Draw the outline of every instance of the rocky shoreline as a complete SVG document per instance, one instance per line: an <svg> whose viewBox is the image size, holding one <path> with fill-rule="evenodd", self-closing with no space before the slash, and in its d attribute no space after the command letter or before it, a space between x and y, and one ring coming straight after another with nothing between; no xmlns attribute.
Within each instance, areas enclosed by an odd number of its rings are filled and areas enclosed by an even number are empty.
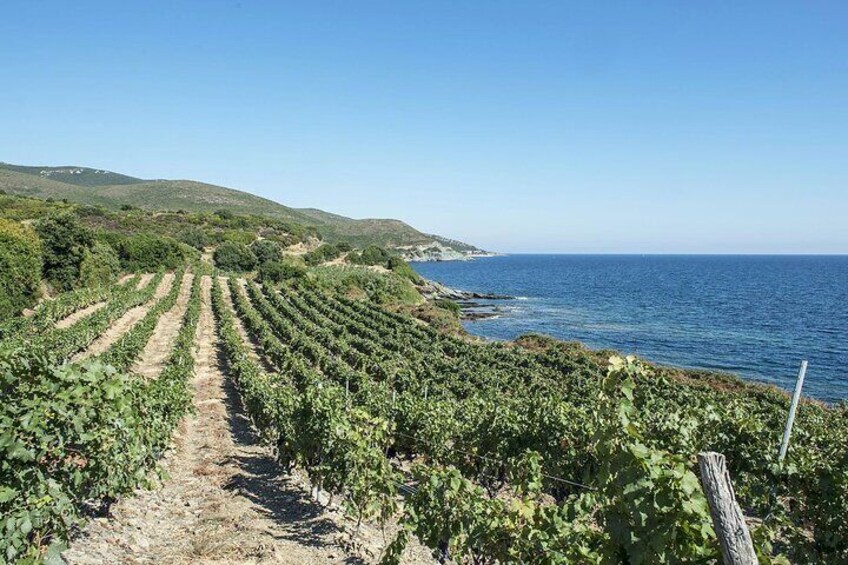
<svg viewBox="0 0 848 565"><path fill-rule="evenodd" d="M428 300L452 300L460 306L462 320L478 320L497 317L503 312L498 306L479 302L478 300L496 301L505 300L515 300L514 296L491 293L483 293L452 288L436 281L422 279L422 283L418 285L419 292Z"/></svg>

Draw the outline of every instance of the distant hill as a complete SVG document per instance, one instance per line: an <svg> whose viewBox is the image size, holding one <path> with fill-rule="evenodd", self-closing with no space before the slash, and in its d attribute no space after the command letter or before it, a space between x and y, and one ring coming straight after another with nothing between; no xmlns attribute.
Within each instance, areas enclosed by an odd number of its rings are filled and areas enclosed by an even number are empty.
<svg viewBox="0 0 848 565"><path fill-rule="evenodd" d="M104 170L73 166L55 167L22 166L0 163L3 168L17 172L35 175L52 180L80 186L102 186L141 183L146 182L141 179Z"/></svg>
<svg viewBox="0 0 848 565"><path fill-rule="evenodd" d="M312 208L297 209L242 191L190 180L145 180L105 170L74 166L51 167L23 166L0 163L0 189L9 193L45 198L62 199L92 205L99 205L113 209L127 204L150 210L184 210L197 212L227 209L235 213L264 216L316 227L324 239L331 242L346 241L358 247L364 247L372 244L403 251L407 256L422 259L454 258L481 253L479 249L469 244L421 232L397 219L354 219Z"/></svg>

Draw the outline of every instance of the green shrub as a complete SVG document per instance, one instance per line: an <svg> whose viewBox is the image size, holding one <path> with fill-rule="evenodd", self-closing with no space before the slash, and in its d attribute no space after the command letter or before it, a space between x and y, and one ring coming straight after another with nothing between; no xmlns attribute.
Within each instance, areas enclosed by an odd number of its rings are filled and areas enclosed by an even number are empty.
<svg viewBox="0 0 848 565"><path fill-rule="evenodd" d="M0 316L6 317L18 314L25 308L34 304L38 295L42 264L40 243L35 233L31 228L10 220L0 219Z"/></svg>
<svg viewBox="0 0 848 565"><path fill-rule="evenodd" d="M437 307L447 311L457 316L461 314L462 310L461 306L453 300L447 299L438 299L433 302Z"/></svg>
<svg viewBox="0 0 848 565"><path fill-rule="evenodd" d="M117 253L110 245L100 242L95 242L92 248L85 251L83 259L80 266L80 282L82 286L91 287L107 286L112 284L116 279L121 270L120 260Z"/></svg>
<svg viewBox="0 0 848 565"><path fill-rule="evenodd" d="M176 269L184 263L187 254L186 249L177 241L169 237L146 234L137 234L123 239L118 245L118 252L123 268L129 271L154 271L161 268L170 269Z"/></svg>
<svg viewBox="0 0 848 565"><path fill-rule="evenodd" d="M332 291L352 297L366 297L379 304L417 304L422 301L422 297L408 280L390 273L379 273L362 266L349 266L339 267L325 266L310 270L310 283L316 287Z"/></svg>
<svg viewBox="0 0 848 565"><path fill-rule="evenodd" d="M91 231L80 223L76 216L69 214L62 214L40 220L36 225L36 230L42 242L43 252L43 267L44 277L57 288L65 291L70 290L79 284L80 270L80 265L87 249L91 248L94 243L94 237Z"/></svg>
<svg viewBox="0 0 848 565"><path fill-rule="evenodd" d="M330 261L338 257L342 254L338 247L332 244L324 244L304 255L303 258L307 265L312 266L316 266L321 264L326 261Z"/></svg>
<svg viewBox="0 0 848 565"><path fill-rule="evenodd" d="M246 245L232 242L225 242L215 250L213 258L216 266L220 269L227 271L243 272L252 270L256 267L257 263L256 257Z"/></svg>
<svg viewBox="0 0 848 565"><path fill-rule="evenodd" d="M190 226L180 231L177 237L182 242L196 249L201 250L210 245L212 241L209 235L202 229L196 226Z"/></svg>
<svg viewBox="0 0 848 565"><path fill-rule="evenodd" d="M404 260L401 257L391 256L387 262L387 266L390 270L399 275L410 280L415 283L418 283L421 279L420 275Z"/></svg>
<svg viewBox="0 0 848 565"><path fill-rule="evenodd" d="M78 207L77 207L75 211L76 215L81 218L108 217L108 211L104 207L100 206L95 206L83 205Z"/></svg>
<svg viewBox="0 0 848 565"><path fill-rule="evenodd" d="M348 256L348 261L354 264L371 266L375 265L387 267L390 260L394 257L385 249L374 245L370 245L360 252L352 253Z"/></svg>
<svg viewBox="0 0 848 565"><path fill-rule="evenodd" d="M228 242L233 243L238 243L244 245L250 245L255 239L255 235L250 232L238 229L228 229L217 234L216 238L219 242L224 243Z"/></svg>
<svg viewBox="0 0 848 565"><path fill-rule="evenodd" d="M261 264L272 262L279 262L282 258L282 254L280 246L275 242L267 240L257 240L249 247L256 257L257 261Z"/></svg>
<svg viewBox="0 0 848 565"><path fill-rule="evenodd" d="M259 279L264 282L275 283L280 283L292 279L299 279L305 276L307 270L303 267L289 262L279 261L270 261L261 264L258 269Z"/></svg>

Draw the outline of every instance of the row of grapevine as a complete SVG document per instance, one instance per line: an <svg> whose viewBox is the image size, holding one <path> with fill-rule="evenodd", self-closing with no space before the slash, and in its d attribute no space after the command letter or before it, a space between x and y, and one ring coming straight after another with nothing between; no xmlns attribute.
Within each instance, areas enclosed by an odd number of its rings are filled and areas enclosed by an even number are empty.
<svg viewBox="0 0 848 565"><path fill-rule="evenodd" d="M267 288L247 287L251 303L237 288L233 299L246 325L285 376L303 365L326 386L331 384L344 392L344 403L389 424L389 455L423 461L458 474L471 490L482 487L487 504L499 505L507 492L526 489L515 481L515 462L533 458L539 465L537 496L553 496L558 505L539 505L550 516L553 508L567 509L576 524L591 524L580 541L557 550L554 555L628 555L631 560L656 558L660 547L694 559L715 554L715 543L694 469L694 454L707 448L725 452L740 483L740 497L751 511L771 517L756 535L803 539L806 529L813 533L797 551L826 558L845 552L845 529L835 517L846 512L845 439L833 430L845 431L844 411L804 406L795 458L783 469L771 464L773 446L764 431L778 431L782 398L778 394L736 395L712 388L684 385L633 362L613 369L608 378L588 355L557 359L557 351L535 354L498 345L481 346L445 336L410 319L362 302L324 296L306 287L282 296ZM480 534L471 545L462 546L461 536L445 536L437 543L452 545L453 553L504 558L485 545ZM793 496L803 504L789 505L779 494L799 485ZM475 516L493 509L472 511L462 528L471 527ZM762 553L775 552L763 538L758 542ZM815 500L826 512L813 512L806 504ZM593 491L574 486L574 482L586 483ZM799 474L798 457L807 467ZM433 524L412 528L419 533ZM520 536L511 543L520 548Z"/></svg>
<svg viewBox="0 0 848 565"><path fill-rule="evenodd" d="M183 279L186 269L181 269L176 272L173 284L166 295L148 310L143 318L111 345L108 350L98 357L101 361L114 367L119 370L128 370L146 345L153 333L161 316L175 306L179 296Z"/></svg>
<svg viewBox="0 0 848 565"><path fill-rule="evenodd" d="M45 350L49 351L59 359L66 359L83 350L108 329L113 323L130 309L150 301L165 273L159 272L147 286L140 290L133 289L126 293L117 295L103 308L68 328L54 328L44 333L38 338Z"/></svg>
<svg viewBox="0 0 848 565"><path fill-rule="evenodd" d="M409 533L414 533L422 542L439 551L447 551L456 556L470 556L477 560L492 559L502 561L537 561L541 554L556 563L576 559L600 559L603 554L617 551L617 545L609 543L599 530L586 528L587 520L582 520L584 536L577 536L572 521L566 518L574 514L576 505L587 505L588 495L573 498L560 505L545 504L540 489L542 477L537 455L529 453L503 468L510 480L508 495L492 496L452 466L418 466L414 477L420 484L414 495L406 501L404 519L406 528L387 554L386 559L397 558ZM359 414L367 421L372 418L364 405L358 405L337 382L326 377L332 365L309 370L307 358L289 349L286 372L301 375L305 369L309 377L297 377L294 382L305 382L324 397L318 421L296 421L276 428L287 441L301 444L303 435L313 438L305 444L312 448L311 455L315 458L318 447L328 442L337 447L341 444L332 434L334 422L344 413ZM237 292L236 304L252 333L266 346L274 341L271 331ZM345 479L328 482L323 474L314 478L322 488L344 494L350 487L350 468L330 464L329 469L339 468ZM383 497L372 501L372 507L389 508L390 493L380 491ZM399 474L393 479L380 474L379 483L391 489L391 482L402 478ZM296 461L310 472L311 457L303 457ZM275 345L276 356L285 355L287 348L277 341ZM306 389L301 404L308 403L308 394L320 394ZM388 436L394 440L395 427L388 425ZM706 506L702 503L700 519L706 519ZM377 417L381 430L386 428L385 419ZM337 394L327 397L326 390L335 390ZM330 422L329 428L321 428L321 422ZM476 531L471 538L462 532ZM281 446L282 455L291 451ZM314 411L307 410L308 416L315 417ZM329 464L325 461L323 467L325 474Z"/></svg>
<svg viewBox="0 0 848 565"><path fill-rule="evenodd" d="M14 345L0 353L0 388L4 397L0 412L0 429L7 430L0 438L0 513L3 517L0 551L8 561L42 558L48 553L58 553L89 511L146 484L177 423L191 406L189 384L194 365L192 354L200 308L200 277L195 277L189 301L177 339L162 372L156 380L144 381L130 374L120 372L98 360L87 360L78 364L56 363L56 357L36 343L26 347Z"/></svg>
<svg viewBox="0 0 848 565"><path fill-rule="evenodd" d="M0 325L0 339L6 340L21 336L30 336L42 333L50 328L57 322L77 311L99 302L110 300L135 288L140 278L137 274L120 286L103 286L91 288L84 288L61 294L54 299L46 300L39 305L30 317L15 317Z"/></svg>

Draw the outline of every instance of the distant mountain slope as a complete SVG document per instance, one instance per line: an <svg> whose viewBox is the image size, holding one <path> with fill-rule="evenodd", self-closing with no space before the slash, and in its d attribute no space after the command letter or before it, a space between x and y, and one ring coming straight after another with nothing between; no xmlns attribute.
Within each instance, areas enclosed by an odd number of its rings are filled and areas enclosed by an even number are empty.
<svg viewBox="0 0 848 565"><path fill-rule="evenodd" d="M235 213L265 216L318 228L324 239L333 242L346 241L360 248L372 244L400 250L410 258L427 259L451 259L481 253L477 247L443 237L423 233L401 221L392 219L354 219L312 208L297 209L239 190L188 180L146 180L103 170L72 166L62 167L31 167L0 163L0 189L10 193L46 198L65 199L70 201L113 208L126 204L152 210L184 210L196 212L227 209Z"/></svg>
<svg viewBox="0 0 848 565"><path fill-rule="evenodd" d="M0 167L13 171L40 176L52 180L80 186L102 186L139 183L146 182L141 179L104 170L72 166L54 167L23 166L0 163Z"/></svg>

